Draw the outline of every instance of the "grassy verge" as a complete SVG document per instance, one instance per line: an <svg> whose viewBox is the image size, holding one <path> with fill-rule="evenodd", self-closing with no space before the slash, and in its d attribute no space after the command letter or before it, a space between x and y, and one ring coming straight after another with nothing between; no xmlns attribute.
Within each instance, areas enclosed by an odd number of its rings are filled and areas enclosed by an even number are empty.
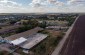
<svg viewBox="0 0 85 55"><path fill-rule="evenodd" d="M0 55L13 55L13 54L6 51L0 51Z"/></svg>
<svg viewBox="0 0 85 55"><path fill-rule="evenodd" d="M49 55L53 52L55 48L58 44L59 42L62 38L64 34L62 33L59 35L55 37L54 38L51 34L50 36L50 33L48 33L49 36L41 43L37 46L31 50L34 54L32 55ZM44 34L46 32L47 33L45 30Z"/></svg>

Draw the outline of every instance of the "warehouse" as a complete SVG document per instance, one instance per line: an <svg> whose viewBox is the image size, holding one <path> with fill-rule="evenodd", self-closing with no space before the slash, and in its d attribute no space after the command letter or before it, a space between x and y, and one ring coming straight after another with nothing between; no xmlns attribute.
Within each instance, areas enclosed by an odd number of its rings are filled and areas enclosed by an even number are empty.
<svg viewBox="0 0 85 55"><path fill-rule="evenodd" d="M29 50L42 41L46 38L47 38L48 35L46 34L42 34L37 32L43 30L42 28L38 27L35 28L18 34L16 34L5 38L3 39L7 40L8 43L14 45L12 46L17 46L23 49L23 52L28 52L28 49ZM25 51L26 49L27 51Z"/></svg>
<svg viewBox="0 0 85 55"><path fill-rule="evenodd" d="M11 43L15 45L18 45L26 41L27 41L27 39L22 37L19 38L10 42Z"/></svg>
<svg viewBox="0 0 85 55"><path fill-rule="evenodd" d="M35 28L24 32L18 34L12 35L8 37L4 38L5 40L12 41L17 39L21 37L27 38L32 35L37 33L38 31L43 30L42 28L38 27Z"/></svg>
<svg viewBox="0 0 85 55"><path fill-rule="evenodd" d="M38 33L34 35L33 35L32 39L23 45L21 45L22 48L30 50L28 49L30 49L36 45L47 37L49 35Z"/></svg>

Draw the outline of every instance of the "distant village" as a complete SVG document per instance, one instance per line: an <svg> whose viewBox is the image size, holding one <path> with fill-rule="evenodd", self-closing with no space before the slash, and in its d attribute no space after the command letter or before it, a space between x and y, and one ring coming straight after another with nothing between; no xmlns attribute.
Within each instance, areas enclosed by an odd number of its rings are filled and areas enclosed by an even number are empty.
<svg viewBox="0 0 85 55"><path fill-rule="evenodd" d="M78 16L78 14L0 14L0 55L4 55L4 52L6 52L6 55L29 55L27 54L32 55L50 55L55 48L58 44L59 42L64 36L66 32L73 23Z"/></svg>

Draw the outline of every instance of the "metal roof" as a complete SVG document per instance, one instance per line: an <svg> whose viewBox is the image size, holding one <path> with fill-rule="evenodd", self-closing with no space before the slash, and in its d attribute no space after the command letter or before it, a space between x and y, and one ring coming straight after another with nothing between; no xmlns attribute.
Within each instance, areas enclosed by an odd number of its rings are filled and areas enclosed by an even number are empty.
<svg viewBox="0 0 85 55"><path fill-rule="evenodd" d="M29 42L21 46L21 47L26 49L30 49L36 45L47 37L49 35L43 34L38 34L34 36L37 36L37 38L33 39Z"/></svg>
<svg viewBox="0 0 85 55"><path fill-rule="evenodd" d="M11 41L19 38L22 37L26 38L29 37L29 36L34 34L41 30L44 30L42 28L38 27L35 28L24 32L18 34L12 35L8 37L4 38L7 40Z"/></svg>
<svg viewBox="0 0 85 55"><path fill-rule="evenodd" d="M18 45L26 41L28 39L21 37L15 40L11 41L12 44L17 45Z"/></svg>

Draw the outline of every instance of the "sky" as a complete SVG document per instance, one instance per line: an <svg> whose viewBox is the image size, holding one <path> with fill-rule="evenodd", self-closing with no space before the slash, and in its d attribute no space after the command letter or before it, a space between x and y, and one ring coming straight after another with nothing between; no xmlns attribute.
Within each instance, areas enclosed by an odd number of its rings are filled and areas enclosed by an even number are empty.
<svg viewBox="0 0 85 55"><path fill-rule="evenodd" d="M85 0L0 0L0 13L85 13Z"/></svg>

